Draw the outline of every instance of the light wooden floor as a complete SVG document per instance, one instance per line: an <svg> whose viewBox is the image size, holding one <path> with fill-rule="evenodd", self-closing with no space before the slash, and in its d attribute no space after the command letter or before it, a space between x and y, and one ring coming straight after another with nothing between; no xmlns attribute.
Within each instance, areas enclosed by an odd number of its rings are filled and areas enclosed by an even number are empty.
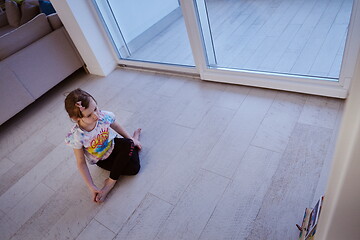
<svg viewBox="0 0 360 240"><path fill-rule="evenodd" d="M353 0L223 0L207 0L206 2L218 66L251 70L333 78L338 78L342 59ZM194 65L183 19L180 18L155 38L133 53L132 58L150 61L189 65Z"/></svg>
<svg viewBox="0 0 360 240"><path fill-rule="evenodd" d="M77 73L51 91L0 128L0 225L1 239L79 239L125 240L177 239L203 240L236 239L297 239L298 232L295 225L301 221L305 207L312 206L319 196L324 193L343 107L343 100L264 89L205 82L199 80L119 69L105 78ZM64 137L71 125L63 108L64 93L80 86L94 95L101 108L115 112L118 121L130 131L142 126L142 143L144 148L141 154L142 169L138 175L121 179L104 204L98 205L91 201L89 192L76 168L72 150L64 144ZM101 184L109 173L96 167L90 167L97 184Z"/></svg>

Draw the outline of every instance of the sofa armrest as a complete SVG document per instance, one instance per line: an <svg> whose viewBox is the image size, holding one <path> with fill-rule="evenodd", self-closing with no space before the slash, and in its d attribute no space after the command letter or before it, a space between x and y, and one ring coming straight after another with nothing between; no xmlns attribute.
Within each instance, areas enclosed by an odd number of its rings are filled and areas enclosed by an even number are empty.
<svg viewBox="0 0 360 240"><path fill-rule="evenodd" d="M54 14L47 15L48 20L53 30L55 30L61 28L63 25L57 13L52 13Z"/></svg>
<svg viewBox="0 0 360 240"><path fill-rule="evenodd" d="M0 125L6 121L24 108L35 100L30 94L24 87L23 85L18 79L16 75L7 65L0 61L0 112L1 110L0 119Z"/></svg>
<svg viewBox="0 0 360 240"><path fill-rule="evenodd" d="M13 71L18 79L35 100L43 94L67 77L78 69L82 67L83 63L72 43L68 38L65 30L63 27L48 34L42 38L31 44L0 62L9 66L9 69Z"/></svg>

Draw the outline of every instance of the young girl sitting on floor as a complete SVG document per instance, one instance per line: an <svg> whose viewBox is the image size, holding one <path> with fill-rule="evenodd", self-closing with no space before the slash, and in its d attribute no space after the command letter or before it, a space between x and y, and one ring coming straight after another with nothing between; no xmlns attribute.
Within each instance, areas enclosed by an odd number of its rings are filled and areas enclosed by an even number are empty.
<svg viewBox="0 0 360 240"><path fill-rule="evenodd" d="M65 140L66 144L72 147L77 161L77 166L81 174L92 193L92 197L95 202L100 203L104 201L107 195L114 186L120 175L136 175L140 169L140 164L138 150L141 150L141 144L139 140L141 128L137 129L131 137L115 120L115 116L112 112L102 111L98 109L96 100L88 93L80 89L76 89L68 94L65 100L65 108L70 118L76 123L68 134ZM105 181L103 188L99 189L94 183L89 171L86 161L90 164L94 164L106 170L110 171L110 176ZM125 138L116 138L116 133L117 133Z"/></svg>

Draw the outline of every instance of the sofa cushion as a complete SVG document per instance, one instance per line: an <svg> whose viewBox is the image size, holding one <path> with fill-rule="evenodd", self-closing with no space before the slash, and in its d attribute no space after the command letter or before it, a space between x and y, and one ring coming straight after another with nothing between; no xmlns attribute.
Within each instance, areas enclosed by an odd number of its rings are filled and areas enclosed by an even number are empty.
<svg viewBox="0 0 360 240"><path fill-rule="evenodd" d="M40 13L40 10L38 6L36 5L34 5L26 1L22 3L21 8L21 16L20 25L21 25L27 22L33 18Z"/></svg>
<svg viewBox="0 0 360 240"><path fill-rule="evenodd" d="M0 60L5 59L5 58L22 49L41 38L46 35L50 33L52 30L48 21L45 14L43 13L36 16L36 17L12 31L7 33L0 37L0 46L2 46L0 49Z"/></svg>
<svg viewBox="0 0 360 240"><path fill-rule="evenodd" d="M7 18L6 14L5 12L1 12L0 15L0 27L3 27L9 24Z"/></svg>
<svg viewBox="0 0 360 240"><path fill-rule="evenodd" d="M48 34L24 49L19 51L0 62L0 64L6 64L9 68L15 72L18 79L29 92L36 99L60 82L76 70L82 66L82 61L67 34L65 29L63 27Z"/></svg>
<svg viewBox="0 0 360 240"><path fill-rule="evenodd" d="M7 18L9 25L13 27L18 27L20 24L21 15L20 10L17 3L11 0L6 0L5 2L5 6Z"/></svg>

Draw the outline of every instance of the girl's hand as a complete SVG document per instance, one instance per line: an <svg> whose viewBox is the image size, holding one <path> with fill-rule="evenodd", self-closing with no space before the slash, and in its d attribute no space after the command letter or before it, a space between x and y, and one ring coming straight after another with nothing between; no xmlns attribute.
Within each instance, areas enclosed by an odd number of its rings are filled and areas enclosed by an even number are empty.
<svg viewBox="0 0 360 240"><path fill-rule="evenodd" d="M94 202L98 203L101 198L101 190L99 189L95 186L90 189L92 193L92 198Z"/></svg>

